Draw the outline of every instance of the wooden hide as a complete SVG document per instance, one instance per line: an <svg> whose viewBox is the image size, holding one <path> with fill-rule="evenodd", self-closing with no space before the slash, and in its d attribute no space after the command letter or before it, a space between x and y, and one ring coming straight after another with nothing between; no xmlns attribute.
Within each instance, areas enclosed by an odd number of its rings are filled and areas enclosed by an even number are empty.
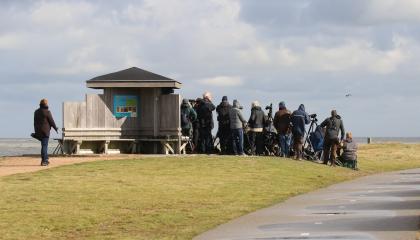
<svg viewBox="0 0 420 240"><path fill-rule="evenodd" d="M103 94L87 94L85 102L63 102L63 139L71 141L133 139L156 138L162 137L169 138L177 138L181 135L180 122L180 106L181 100L179 94L173 94L161 95L161 88L139 88L135 89L123 88L106 88ZM134 118L116 118L113 113L113 104L115 95L134 95L139 97L138 112L138 116Z"/></svg>

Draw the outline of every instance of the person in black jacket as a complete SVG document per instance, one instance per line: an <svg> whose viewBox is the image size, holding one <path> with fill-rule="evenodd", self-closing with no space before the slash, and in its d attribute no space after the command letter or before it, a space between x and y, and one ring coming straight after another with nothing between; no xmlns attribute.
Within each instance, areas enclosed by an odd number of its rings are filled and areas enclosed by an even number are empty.
<svg viewBox="0 0 420 240"><path fill-rule="evenodd" d="M230 127L229 112L232 107L229 103L228 100L227 96L223 96L222 101L217 107L216 110L217 114L218 128L217 136L219 137L220 146L221 150L221 154L231 154L232 152L231 135Z"/></svg>
<svg viewBox="0 0 420 240"><path fill-rule="evenodd" d="M213 117L212 113L215 109L214 105L211 101L211 93L207 92L203 94L203 99L199 102L197 112L197 117L199 125L199 149L201 153L205 153L210 154L212 153L214 148L213 143L213 137L211 132L214 126Z"/></svg>
<svg viewBox="0 0 420 240"><path fill-rule="evenodd" d="M258 101L254 101L251 105L251 115L248 122L249 132L248 131L251 150L251 154L254 155L262 155L264 152L264 137L263 132L264 124L267 120L266 116L260 106Z"/></svg>
<svg viewBox="0 0 420 240"><path fill-rule="evenodd" d="M336 110L331 110L331 117L326 119L322 122L320 126L326 129L324 143L323 156L323 163L327 165L330 160L333 167L336 163L336 155L337 149L340 144L340 141L338 137L341 131L341 142L343 141L345 134L344 126L341 117L337 114Z"/></svg>
<svg viewBox="0 0 420 240"><path fill-rule="evenodd" d="M34 127L35 133L31 135L37 139L41 142L41 166L46 166L49 164L48 151L48 144L50 133L52 127L58 134L58 129L54 121L51 113L48 109L48 100L43 98L40 102L40 106L34 113Z"/></svg>

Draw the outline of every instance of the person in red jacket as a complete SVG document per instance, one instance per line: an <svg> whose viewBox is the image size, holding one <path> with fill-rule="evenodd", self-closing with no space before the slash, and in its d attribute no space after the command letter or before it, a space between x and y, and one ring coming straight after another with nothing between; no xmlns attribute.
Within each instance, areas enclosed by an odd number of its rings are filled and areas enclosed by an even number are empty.
<svg viewBox="0 0 420 240"><path fill-rule="evenodd" d="M58 134L58 129L54 121L51 113L48 109L48 100L43 98L40 102L40 106L34 113L34 127L35 133L31 135L37 139L41 142L41 166L48 166L49 162L48 153L48 144L50 133L52 127Z"/></svg>

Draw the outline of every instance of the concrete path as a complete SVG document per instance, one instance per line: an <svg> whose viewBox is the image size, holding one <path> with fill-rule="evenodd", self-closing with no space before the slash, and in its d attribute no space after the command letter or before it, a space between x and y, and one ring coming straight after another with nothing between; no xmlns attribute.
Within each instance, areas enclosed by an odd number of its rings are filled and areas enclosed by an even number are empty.
<svg viewBox="0 0 420 240"><path fill-rule="evenodd" d="M330 240L334 239L345 240L411 240L416 239L416 234L419 229L420 203L420 169L410 170L370 176L339 184L317 191L292 198L283 203L247 215L220 226L195 238L195 240L222 240L257 239L261 240L302 239Z"/></svg>

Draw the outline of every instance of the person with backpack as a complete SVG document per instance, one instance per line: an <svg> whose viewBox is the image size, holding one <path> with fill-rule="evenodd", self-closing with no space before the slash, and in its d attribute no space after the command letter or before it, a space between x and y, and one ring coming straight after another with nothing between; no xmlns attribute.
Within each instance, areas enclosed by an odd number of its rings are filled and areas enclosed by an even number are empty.
<svg viewBox="0 0 420 240"><path fill-rule="evenodd" d="M34 113L34 127L35 133L31 134L31 136L37 139L41 142L41 166L49 166L48 148L48 144L50 135L50 131L52 127L58 134L58 129L55 123L51 113L48 108L48 99L41 99L39 107Z"/></svg>
<svg viewBox="0 0 420 240"><path fill-rule="evenodd" d="M298 109L299 110L294 111L291 116L292 129L293 139L293 148L296 160L301 160L303 156L303 148L305 132L305 125L309 124L310 122L310 118L308 114L307 114L305 110L305 105L301 104Z"/></svg>
<svg viewBox="0 0 420 240"><path fill-rule="evenodd" d="M181 113L181 124L182 134L183 136L192 137L192 123L196 120L197 116L196 112L192 107L188 99L183 99L180 109Z"/></svg>
<svg viewBox="0 0 420 240"><path fill-rule="evenodd" d="M289 157L291 137L291 112L286 108L285 101L284 103L283 101L279 103L279 109L276 113L275 115L273 124L277 131L279 139L280 151L280 156L283 157Z"/></svg>
<svg viewBox="0 0 420 240"><path fill-rule="evenodd" d="M218 128L217 136L219 137L220 146L221 150L221 154L231 154L232 152L231 136L230 127L229 112L232 107L229 103L228 100L227 96L223 96L222 101L217 107L216 110L217 114Z"/></svg>
<svg viewBox="0 0 420 240"><path fill-rule="evenodd" d="M336 164L336 156L337 150L340 144L344 139L345 133L343 122L340 116L338 115L336 110L331 110L331 116L323 121L320 126L325 128L325 134L323 154L323 164L328 164L329 160L334 168ZM341 132L341 141L338 137Z"/></svg>
<svg viewBox="0 0 420 240"><path fill-rule="evenodd" d="M208 91L203 94L203 99L198 103L197 112L197 116L199 127L199 149L201 153L211 154L214 150L213 141L213 137L211 132L214 126L213 117L212 113L215 109L214 105L211 101L211 95Z"/></svg>
<svg viewBox="0 0 420 240"><path fill-rule="evenodd" d="M230 123L230 127L232 135L232 143L233 151L235 155L245 155L243 146L244 144L244 133L243 129L246 124L246 121L243 116L241 112L241 108L242 108L237 100L235 100L234 99L232 108L231 108L229 113Z"/></svg>
<svg viewBox="0 0 420 240"><path fill-rule="evenodd" d="M250 142L251 152L252 155L262 155L264 152L264 137L263 132L264 124L267 120L267 118L260 106L260 105L258 101L254 101L251 105L251 115L248 122L249 132L248 132L250 139L249 137Z"/></svg>

